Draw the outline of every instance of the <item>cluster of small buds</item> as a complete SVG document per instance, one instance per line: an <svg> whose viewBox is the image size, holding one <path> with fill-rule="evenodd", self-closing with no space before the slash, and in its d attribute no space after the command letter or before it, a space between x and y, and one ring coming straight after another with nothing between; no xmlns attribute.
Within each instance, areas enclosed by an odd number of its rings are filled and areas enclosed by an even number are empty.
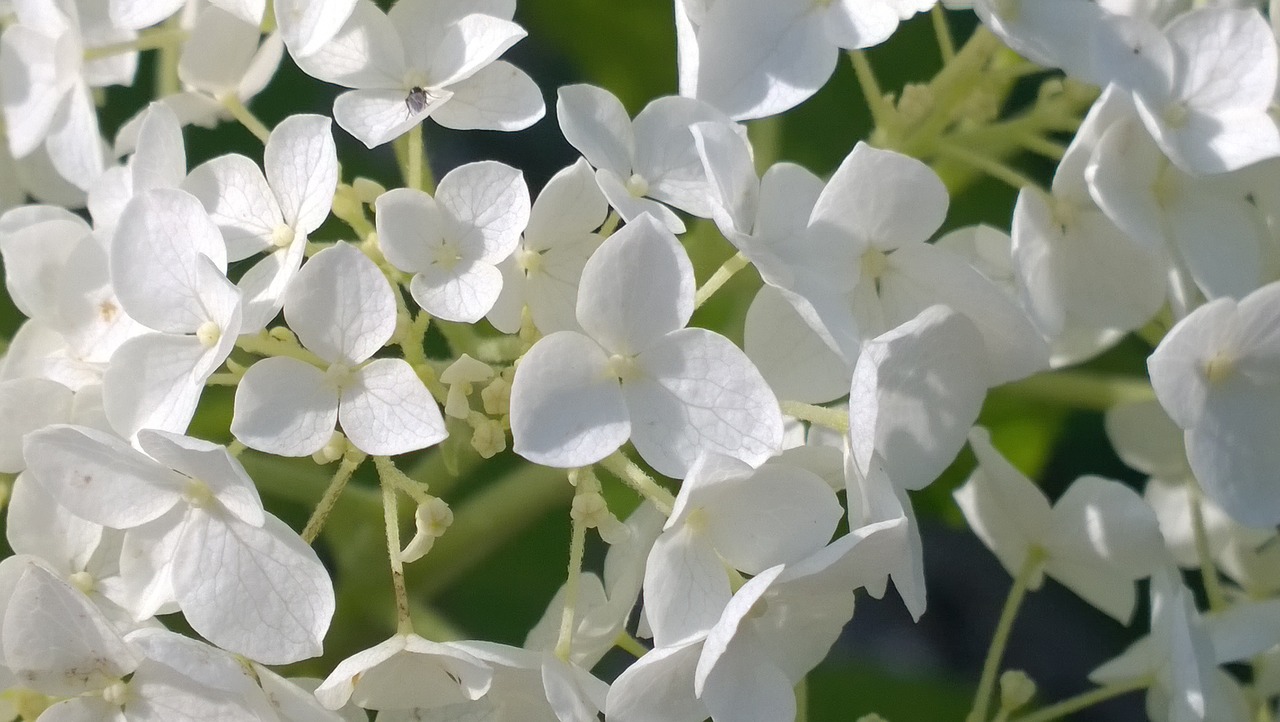
<svg viewBox="0 0 1280 722"><path fill-rule="evenodd" d="M654 99L633 117L609 90L579 83L557 89L555 122L579 156L532 194L521 170L490 159L458 165L435 182L423 146L425 120L456 130L523 131L547 114L540 87L502 55L527 34L502 0L302 0L0 0L0 246L8 294L25 319L0 361L0 462L11 556L0 562L0 722L215 720L256 722L441 721L779 722L804 716L796 694L853 617L856 595L885 596L890 582L915 620L928 610L922 540L911 494L934 484L967 446L978 464L951 496L970 528L1014 579L967 720L1052 720L1113 696L1144 689L1153 722L1247 722L1276 716L1280 657L1280 246L1279 3L1220 0L674 0L680 95ZM521 647L458 637L446 623L432 628L408 565L470 560L504 535L513 517L558 506L571 521L567 579ZM1145 587L1151 633L1090 674L1098 689L1038 710L1036 680L999 665L1020 601L1050 577L1120 624L1131 624ZM1052 502L977 423L994 387L1102 410L1116 454L1150 480L1142 490L1086 474ZM877 127L824 178L754 147L745 124L793 109L824 86L847 51ZM287 679L267 668L321 657L349 573L384 564L397 631L331 667L326 679ZM902 22L931 11L944 66L933 80L885 94L863 49L888 41ZM245 105L268 87L286 54L307 75L342 88L328 115L294 114L268 128ZM985 225L939 234L965 175L986 174L1017 188L1008 232ZM738 342L692 323L695 311L748 265L761 278ZM141 53L158 49L155 97L107 141L99 123L100 89L133 84ZM189 168L184 128L235 121L262 141L261 158L228 153ZM403 188L342 174L335 131L373 148L394 142ZM1071 370L1133 336L1149 344L1148 377L1101 377ZM263 507L286 467L321 483L286 495L315 509L298 531ZM715 228L734 254L700 286L686 245ZM375 561L333 521L356 507L385 532L385 552ZM477 493L450 493L492 457L508 474ZM1009 164L1027 152L1057 163L1048 188ZM1027 109L1005 111L1017 80L1045 78ZM973 10L981 25L958 49L947 18ZM221 416L204 405L209 387L234 387L230 410ZM585 563L590 535L609 547L598 574ZM1182 570L1196 569L1207 605L1201 610ZM635 658L623 667L599 663L615 647ZM193 637L166 627L179 612ZM1248 679L1223 665L1251 661Z"/></svg>

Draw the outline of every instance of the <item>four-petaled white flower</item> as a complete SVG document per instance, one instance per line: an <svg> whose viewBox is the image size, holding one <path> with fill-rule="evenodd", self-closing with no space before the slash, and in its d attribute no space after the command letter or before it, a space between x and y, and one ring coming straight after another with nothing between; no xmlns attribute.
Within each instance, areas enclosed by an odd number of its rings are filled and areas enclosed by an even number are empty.
<svg viewBox="0 0 1280 722"><path fill-rule="evenodd" d="M321 449L331 439L336 423L354 446L371 455L394 455L425 448L444 440L446 433L440 409L411 366L403 359L371 357L391 339L396 325L394 292L377 266L355 247L340 242L316 255L302 267L286 294L283 315L305 348L314 353L325 366L319 367L293 357L279 356L261 360L248 369L237 388L231 432L248 447L284 456L307 456Z"/></svg>

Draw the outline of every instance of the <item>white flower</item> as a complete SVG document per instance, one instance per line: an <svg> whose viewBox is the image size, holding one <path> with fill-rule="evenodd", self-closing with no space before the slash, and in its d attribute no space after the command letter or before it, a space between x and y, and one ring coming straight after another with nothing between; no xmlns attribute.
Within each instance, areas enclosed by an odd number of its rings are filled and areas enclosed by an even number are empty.
<svg viewBox="0 0 1280 722"><path fill-rule="evenodd" d="M340 95L334 105L334 117L338 124L370 148L392 141L429 116L445 127L457 129L520 130L533 124L545 114L545 107L536 85L524 72L497 57L527 34L511 19L515 4L492 0L476 3L398 2L385 16L371 0L359 0L349 18L331 41L304 55L293 54L303 71L328 82L356 89ZM414 104L411 93L422 101Z"/></svg>
<svg viewBox="0 0 1280 722"><path fill-rule="evenodd" d="M1038 589L1045 574L1054 577L1100 610L1122 622L1130 620L1137 600L1133 582L1154 573L1163 563L1165 553L1156 516L1135 492L1118 482L1091 476L1078 478L1052 508L1044 494L991 446L987 430L975 427L969 439L980 466L954 496L976 534L993 551L1011 575L1019 574L1031 553L1043 554L1043 566L1035 569L1027 587Z"/></svg>
<svg viewBox="0 0 1280 722"><path fill-rule="evenodd" d="M477 700L489 690L493 677L492 668L459 646L432 642L412 633L401 633L342 661L316 690L315 695L327 709L338 709L350 701L365 709L397 711L442 707Z"/></svg>
<svg viewBox="0 0 1280 722"><path fill-rule="evenodd" d="M318 655L334 609L334 591L327 572L313 550L279 519L265 512L251 479L224 447L189 437L147 430L138 434L138 443L148 457L108 434L84 427L57 425L26 436L24 448L31 475L74 515L113 529L126 530L121 555L121 574L132 593L134 618L143 620L175 601L194 630L215 644L267 664L282 664Z"/></svg>
<svg viewBox="0 0 1280 722"><path fill-rule="evenodd" d="M256 333L267 325L280 310L286 290L299 270L309 236L327 218L338 181L338 161L328 118L316 115L293 115L278 124L265 143L263 170L243 155L226 155L211 160L194 169L183 183L183 188L200 199L213 221L217 223L227 246L228 261L238 261L264 251L268 254L244 274L238 284L243 296L241 333Z"/></svg>
<svg viewBox="0 0 1280 722"><path fill-rule="evenodd" d="M772 461L756 469L735 458L714 453L702 454L690 469L661 535L657 538L646 564L644 587L645 610L656 646L668 646L710 627L720 616L732 593L726 567L756 575L775 565L794 562L818 550L829 541L843 512L834 492L826 482L811 472Z"/></svg>
<svg viewBox="0 0 1280 722"><path fill-rule="evenodd" d="M110 247L111 280L121 305L130 316L155 332L133 337L118 347L104 376L104 406L112 427L129 438L144 428L184 432L195 410L205 382L230 354L241 324L241 293L225 276L226 254L221 235L197 199L181 189L154 189L133 197L122 214Z"/></svg>
<svg viewBox="0 0 1280 722"><path fill-rule="evenodd" d="M609 205L595 181L592 169L584 158L562 170L550 179L531 206L527 226L514 253L497 265L503 276L502 291L486 318L503 333L516 333L520 328L523 308L527 307L536 328L545 335L560 330L575 330L579 328L574 314L580 277L587 260L603 240L596 231L606 219Z"/></svg>
<svg viewBox="0 0 1280 722"><path fill-rule="evenodd" d="M62 177L81 189L87 189L105 168L105 154L90 87L129 81L136 63L136 53L89 62L84 61L85 47L130 40L133 33L103 27L83 26L75 3L44 0L17 0L13 8L18 21L6 28L0 40L0 71L6 79L0 91L10 151L15 158L25 158L44 143L53 166Z"/></svg>
<svg viewBox="0 0 1280 722"><path fill-rule="evenodd" d="M439 407L408 363L400 358L370 359L393 335L396 322L394 292L379 269L355 247L341 242L315 255L296 276L285 297L284 315L303 346L329 365L322 369L291 357L274 357L258 361L248 370L237 388L231 431L245 445L265 452L289 456L307 456L321 449L331 437L337 423L354 446L372 455L393 455L424 448L440 442L447 436Z"/></svg>
<svg viewBox="0 0 1280 722"><path fill-rule="evenodd" d="M422 309L443 320L473 323L484 317L493 307L501 291L504 279L497 265L513 253L530 218L529 193L521 172L501 163L486 161L459 166L441 179L434 199L421 191L406 188L391 190L376 200L378 240L385 256L398 269L414 274L409 290Z"/></svg>
<svg viewBox="0 0 1280 722"><path fill-rule="evenodd" d="M1227 297L1215 300L1199 308L1168 333L1148 361L1152 384L1165 411L1185 433L1188 461L1206 495L1243 525L1264 528L1280 523L1280 445L1274 444L1274 430L1280 422L1280 298L1280 281L1259 289L1238 302Z"/></svg>
<svg viewBox="0 0 1280 722"><path fill-rule="evenodd" d="M565 137L596 170L596 179L606 198L622 219L629 222L648 212L674 233L684 233L685 225L666 204L700 217L711 217L711 209L707 195L707 179L688 129L691 124L702 122L730 123L728 117L708 104L690 98L664 97L651 101L632 121L619 100L608 91L589 85L563 86L558 92L557 117Z"/></svg>
<svg viewBox="0 0 1280 722"><path fill-rule="evenodd" d="M833 0L825 3L808 0L676 0L681 95L704 100L738 120L776 115L806 100L823 86L835 68L842 49L866 48L888 40L901 21L933 6L937 0Z"/></svg>
<svg viewBox="0 0 1280 722"><path fill-rule="evenodd" d="M584 268L576 316L586 334L563 330L540 339L517 367L511 394L511 419L514 451L535 463L563 467L583 466L603 459L630 438L645 461L665 475L683 477L699 452L712 451L733 455L749 463L761 463L780 448L783 426L775 397L743 353L727 339L704 329L684 328L693 311L694 277L689 259L673 235L646 214L605 240Z"/></svg>

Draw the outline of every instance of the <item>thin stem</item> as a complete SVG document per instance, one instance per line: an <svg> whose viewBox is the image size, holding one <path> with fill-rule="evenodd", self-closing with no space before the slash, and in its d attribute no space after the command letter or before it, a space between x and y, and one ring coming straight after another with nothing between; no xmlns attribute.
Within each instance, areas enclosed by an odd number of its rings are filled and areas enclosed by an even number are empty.
<svg viewBox="0 0 1280 722"><path fill-rule="evenodd" d="M896 112L892 104L884 95L871 65L864 52L859 50L850 50L848 55L856 75L871 117L877 129L887 129L893 124L896 117Z"/></svg>
<svg viewBox="0 0 1280 722"><path fill-rule="evenodd" d="M1098 688L1067 699L1027 715L1015 718L1012 722L1049 722L1063 718L1075 712L1128 693L1147 688L1150 684L1150 680L1146 678L1117 683Z"/></svg>
<svg viewBox="0 0 1280 722"><path fill-rule="evenodd" d="M284 356L300 360L323 370L328 368L329 364L319 357L297 344L283 341L270 335L265 331L255 336L242 336L236 340L236 346L245 351L261 356Z"/></svg>
<svg viewBox="0 0 1280 722"><path fill-rule="evenodd" d="M1060 160L1065 156L1066 148L1061 144L1035 134L1027 134L1018 138L1018 144L1027 150L1052 160Z"/></svg>
<svg viewBox="0 0 1280 722"><path fill-rule="evenodd" d="M310 545L318 537L337 502L354 473L367 457L363 452L346 453L301 534L303 541Z"/></svg>
<svg viewBox="0 0 1280 722"><path fill-rule="evenodd" d="M844 433L849 431L849 422L847 412L794 401L782 401L780 404L782 412L786 415Z"/></svg>
<svg viewBox="0 0 1280 722"><path fill-rule="evenodd" d="M640 467L624 455L620 450L598 463L633 488L645 498L653 503L666 515L670 514L674 504L674 498L672 494L661 486Z"/></svg>
<svg viewBox="0 0 1280 722"><path fill-rule="evenodd" d="M424 170L425 152L423 138L423 128L421 122L409 130L406 151L407 170L406 185L411 188L425 191L425 175Z"/></svg>
<svg viewBox="0 0 1280 722"><path fill-rule="evenodd" d="M1025 188L1040 188L1039 184L1027 176L1003 163L960 146L949 143L940 143L937 147L937 152L939 156L953 159L971 166L998 180L1002 181L1017 190Z"/></svg>
<svg viewBox="0 0 1280 722"><path fill-rule="evenodd" d="M1033 546L1028 551L1023 563L1014 580L997 624L982 671L973 709L967 717L967 722L985 722L1002 657L1021 603L1028 589L1029 583L1039 571L1044 558L1044 552L1038 547Z"/></svg>
<svg viewBox="0 0 1280 722"><path fill-rule="evenodd" d="M755 167L758 173L762 173L778 161L780 145L783 115L775 115L754 121L747 126L749 139L754 152L753 157Z"/></svg>
<svg viewBox="0 0 1280 722"><path fill-rule="evenodd" d="M700 308L703 304L738 272L751 263L740 251L725 261L701 287L697 289L694 305L695 309Z"/></svg>
<svg viewBox="0 0 1280 722"><path fill-rule="evenodd" d="M582 566L585 549L586 525L578 515L572 515L572 530L567 580L565 586L565 602L563 607L559 634L555 648L555 655L566 662L571 658L576 606L582 571Z"/></svg>
<svg viewBox="0 0 1280 722"><path fill-rule="evenodd" d="M1198 489L1191 493L1190 508L1195 546L1207 599L1211 611L1216 612L1226 611L1229 604L1212 557L1203 511L1202 499Z"/></svg>
<svg viewBox="0 0 1280 722"><path fill-rule="evenodd" d="M209 386L234 386L238 384L244 373L226 372L212 374L204 383Z"/></svg>
<svg viewBox="0 0 1280 722"><path fill-rule="evenodd" d="M624 630L614 639L614 646L637 658L638 659L651 651L638 640Z"/></svg>
<svg viewBox="0 0 1280 722"><path fill-rule="evenodd" d="M263 143L266 143L270 135L270 131L243 103L235 94L226 94L221 99L221 103L235 119Z"/></svg>
<svg viewBox="0 0 1280 722"><path fill-rule="evenodd" d="M387 545L397 609L397 632L401 634L411 633L413 629L407 591L405 583L403 564L400 557L401 549L398 511L394 484L383 477L381 482L384 518Z"/></svg>
<svg viewBox="0 0 1280 722"><path fill-rule="evenodd" d="M934 6L931 15L932 23L940 53L944 63L950 63L956 54L954 42L946 16L946 10L939 4Z"/></svg>
<svg viewBox="0 0 1280 722"><path fill-rule="evenodd" d="M178 70L182 50L180 42L160 47L156 61L154 79L155 83L156 97L160 98L177 93L181 90L181 85ZM185 32L181 25L181 15L170 18L164 25L164 29L179 32Z"/></svg>
<svg viewBox="0 0 1280 722"><path fill-rule="evenodd" d="M85 49L84 54L84 60L88 62L134 52L165 48L178 46L187 39L188 33L183 29L176 27L164 27L141 32L136 39Z"/></svg>
<svg viewBox="0 0 1280 722"><path fill-rule="evenodd" d="M1104 411L1119 403L1149 401L1155 398L1153 389L1145 378L1133 376L1107 375L1076 371L1057 371L1037 375L997 388L995 393L1021 399L1040 401L1070 408Z"/></svg>

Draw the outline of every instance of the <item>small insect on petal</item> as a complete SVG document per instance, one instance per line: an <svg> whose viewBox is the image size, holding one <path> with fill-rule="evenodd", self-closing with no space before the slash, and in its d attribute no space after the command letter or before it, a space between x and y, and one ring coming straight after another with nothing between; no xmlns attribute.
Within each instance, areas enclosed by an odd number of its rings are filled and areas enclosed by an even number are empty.
<svg viewBox="0 0 1280 722"><path fill-rule="evenodd" d="M420 114L425 110L430 102L436 98L432 92L419 86L414 86L410 90L405 99L405 105L409 116Z"/></svg>

